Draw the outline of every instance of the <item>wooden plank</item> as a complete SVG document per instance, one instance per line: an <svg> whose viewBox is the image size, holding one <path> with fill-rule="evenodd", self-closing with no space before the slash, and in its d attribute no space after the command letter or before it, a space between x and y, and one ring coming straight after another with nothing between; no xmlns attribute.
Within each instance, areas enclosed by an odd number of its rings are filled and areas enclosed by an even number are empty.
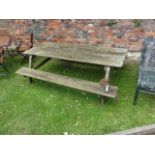
<svg viewBox="0 0 155 155"><path fill-rule="evenodd" d="M50 58L45 58L44 60L40 62L37 66L33 67L36 69L40 68L42 66L50 60L52 59Z"/></svg>
<svg viewBox="0 0 155 155"><path fill-rule="evenodd" d="M85 80L81 80L74 78L69 77L55 74L42 71L33 69L25 68L27 67L23 67L16 72L17 73L26 76L39 79L42 80L54 83L65 86L72 88L74 88L85 91L100 95L108 97L115 98L117 93L117 87L111 86L110 85L109 92L105 92L103 86L102 87L99 83L87 81Z"/></svg>
<svg viewBox="0 0 155 155"><path fill-rule="evenodd" d="M122 54L127 52L127 49L123 48L119 48L107 47L102 45L98 45L94 46L95 45L81 44L75 44L65 43L61 43L57 44L59 43L49 42L43 42L45 43L38 44L37 47L44 48L50 47L51 48L76 48L88 50L93 50L88 52L94 52L98 51L97 52L99 51L103 53L105 52L106 54L107 52L110 53Z"/></svg>
<svg viewBox="0 0 155 155"><path fill-rule="evenodd" d="M60 47L62 46L54 47L56 46L52 47L53 46L49 47L44 47L40 46L38 47L34 47L30 49L30 50L25 53L28 54L34 54L30 51L38 52L42 50L47 51L52 51L57 52L57 51L61 52L65 52L70 53L70 52L78 54L76 52L83 54L91 55L95 56L94 55L102 56L107 55L114 57L113 56L121 57L126 55L126 52L122 52L122 49L119 50L119 51L111 49L112 48L98 48L100 47L92 48L87 48L75 47L77 46L73 47Z"/></svg>
<svg viewBox="0 0 155 155"><path fill-rule="evenodd" d="M118 132L111 133L110 135L144 135L155 134L155 124L150 124L152 125L147 125L140 127L133 128L131 129Z"/></svg>
<svg viewBox="0 0 155 155"><path fill-rule="evenodd" d="M109 66L116 67L122 67L123 63L125 59L126 54L126 50L124 49L120 49L108 48L96 46L85 46L79 45L81 46L74 45L58 44L50 45L46 46L44 44L37 47L35 47L31 49L24 53L31 55L35 55L37 56L48 57L58 59L72 61L86 63L94 64L99 65Z"/></svg>

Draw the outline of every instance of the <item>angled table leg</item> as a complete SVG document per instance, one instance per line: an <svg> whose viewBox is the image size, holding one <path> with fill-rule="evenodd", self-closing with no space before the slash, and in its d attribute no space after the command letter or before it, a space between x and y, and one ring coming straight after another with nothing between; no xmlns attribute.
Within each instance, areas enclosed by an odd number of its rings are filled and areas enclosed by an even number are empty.
<svg viewBox="0 0 155 155"><path fill-rule="evenodd" d="M33 56L31 54L29 57L29 68L31 69L33 66ZM29 83L32 83L32 77L29 77Z"/></svg>
<svg viewBox="0 0 155 155"><path fill-rule="evenodd" d="M45 58L44 60L40 62L37 66L34 67L34 69L38 69L39 68L49 61L50 60L52 59L50 58Z"/></svg>

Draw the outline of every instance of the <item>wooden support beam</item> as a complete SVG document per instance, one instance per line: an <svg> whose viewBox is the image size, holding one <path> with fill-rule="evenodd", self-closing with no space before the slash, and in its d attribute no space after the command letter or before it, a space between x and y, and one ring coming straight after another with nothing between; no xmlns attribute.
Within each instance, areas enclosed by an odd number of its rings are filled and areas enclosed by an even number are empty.
<svg viewBox="0 0 155 155"><path fill-rule="evenodd" d="M38 69L39 68L43 65L50 60L52 59L50 58L45 58L44 60L39 63L35 68L34 66L34 69Z"/></svg>
<svg viewBox="0 0 155 155"><path fill-rule="evenodd" d="M29 68L31 69L33 66L33 56L31 55L29 55ZM29 83L32 83L32 77L29 77Z"/></svg>
<svg viewBox="0 0 155 155"><path fill-rule="evenodd" d="M108 92L109 90L109 85L108 81L109 83L110 73L110 67L109 66L105 66L105 81L107 81L107 83L105 87L105 91Z"/></svg>
<svg viewBox="0 0 155 155"><path fill-rule="evenodd" d="M101 96L101 104L105 104L107 99L105 96Z"/></svg>
<svg viewBox="0 0 155 155"><path fill-rule="evenodd" d="M105 72L105 78L100 81L100 83L103 87L104 91L108 93L109 91L110 85L109 85L110 71L110 67L109 66L105 66L104 68ZM106 97L102 96L101 97L101 104L104 104L106 101Z"/></svg>

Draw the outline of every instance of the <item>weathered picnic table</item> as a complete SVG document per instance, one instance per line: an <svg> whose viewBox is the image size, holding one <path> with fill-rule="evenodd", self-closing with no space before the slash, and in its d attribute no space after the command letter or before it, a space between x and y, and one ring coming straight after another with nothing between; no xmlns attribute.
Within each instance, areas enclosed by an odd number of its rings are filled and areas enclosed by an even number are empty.
<svg viewBox="0 0 155 155"><path fill-rule="evenodd" d="M61 44L53 43L49 42L51 43L43 43L25 52L29 57L29 68L27 67L23 67L18 70L17 73L29 77L31 83L33 77L42 80L54 83L72 88L75 88L80 90L89 92L103 96L102 97L102 101L104 102L105 97L109 97L114 98L116 97L117 91L118 88L109 84L110 72L111 67L115 67L119 68L123 66L123 62L124 62L127 51L127 49L119 48L109 48L101 46L82 45L72 44ZM105 72L105 76L104 80L101 81L103 82L92 82L75 78L60 75L43 71L37 69L51 59L56 59L74 62L84 63L104 66ZM37 56L44 57L46 58L39 64L35 67L33 65L33 56Z"/></svg>

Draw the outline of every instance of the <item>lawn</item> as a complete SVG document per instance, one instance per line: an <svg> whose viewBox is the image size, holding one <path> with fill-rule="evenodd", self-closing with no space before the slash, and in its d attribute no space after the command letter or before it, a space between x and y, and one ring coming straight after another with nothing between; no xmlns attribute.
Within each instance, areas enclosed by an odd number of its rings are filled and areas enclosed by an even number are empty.
<svg viewBox="0 0 155 155"><path fill-rule="evenodd" d="M42 81L35 79L33 84L29 84L27 78L16 74L15 71L22 66L20 63L22 57L10 57L6 59L6 63L10 71L9 75L0 77L0 134L105 134L147 124L155 123L155 96L140 93L137 106L133 106L132 102L137 81L136 77L137 75L137 64L126 64L122 69L112 69L111 80L111 84L118 86L119 101L115 101L114 99L108 99L106 105L100 104L100 97L96 95L65 87ZM49 71L61 74L97 82L104 76L103 68L99 66L84 65L78 64L73 64L69 67L64 67L63 63L59 61L50 61L40 69Z"/></svg>

